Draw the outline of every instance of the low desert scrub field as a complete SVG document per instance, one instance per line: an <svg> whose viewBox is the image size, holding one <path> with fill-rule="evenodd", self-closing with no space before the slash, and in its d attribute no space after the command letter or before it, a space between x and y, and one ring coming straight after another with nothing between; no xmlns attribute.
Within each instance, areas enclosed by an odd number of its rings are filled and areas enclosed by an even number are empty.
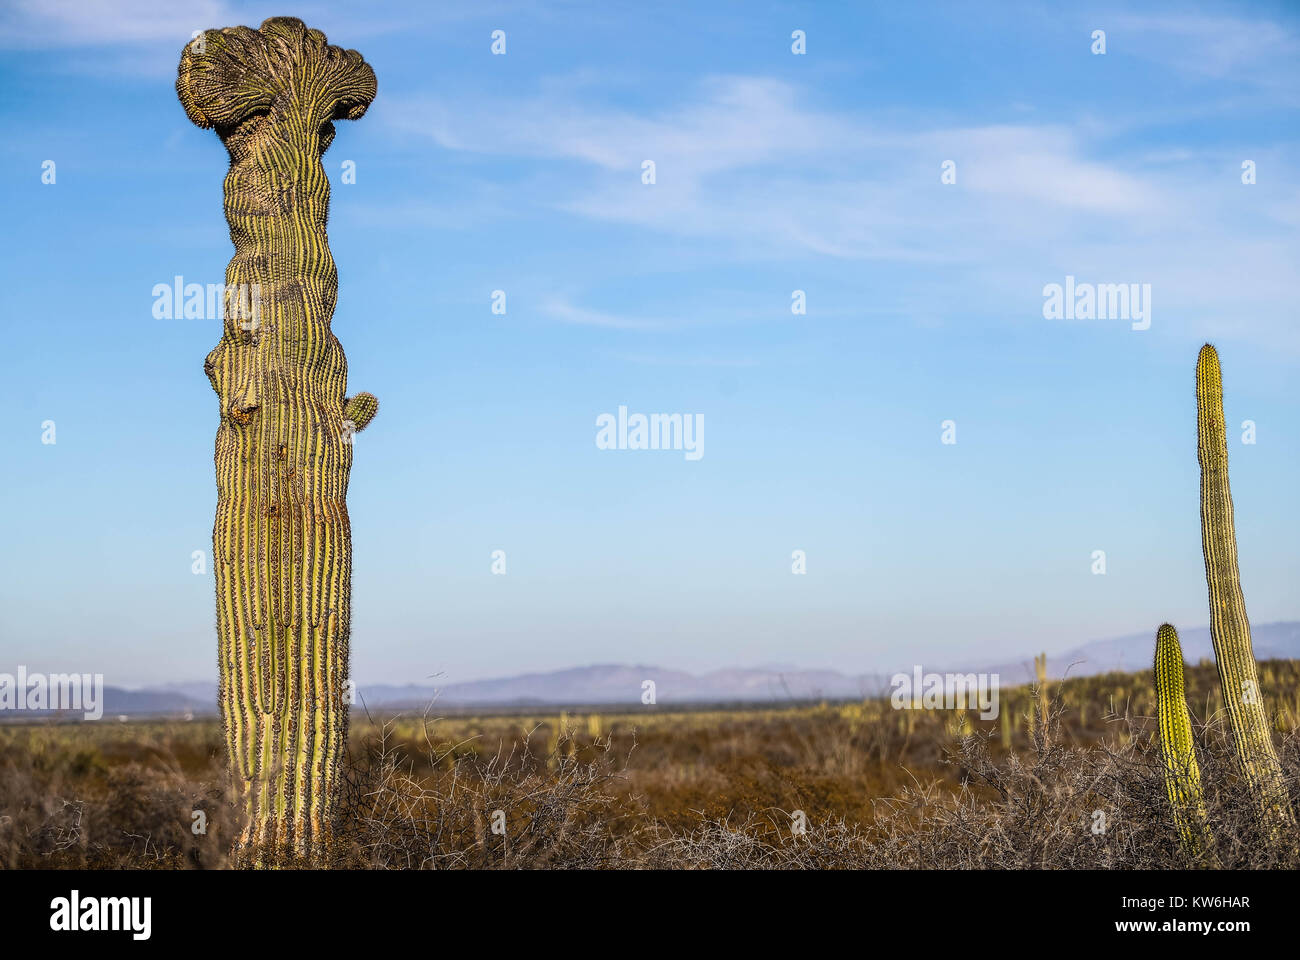
<svg viewBox="0 0 1300 960"><path fill-rule="evenodd" d="M1293 836L1265 843L1238 777L1212 663L1187 668L1187 698L1194 719L1212 846L1193 858L1180 849L1154 744L1152 674L1112 674L1053 683L1045 693L1030 685L1002 691L999 717L985 720L967 711L895 710L887 697L849 703L773 705L764 709L580 708L553 712L440 715L434 704L425 715L374 716L354 707L344 814L338 826L336 868L1081 868L1294 867L1300 864ZM227 866L234 808L228 803L221 729L215 719L0 725L0 867L217 868ZM1261 681L1293 803L1300 766L1300 662L1262 662Z"/></svg>

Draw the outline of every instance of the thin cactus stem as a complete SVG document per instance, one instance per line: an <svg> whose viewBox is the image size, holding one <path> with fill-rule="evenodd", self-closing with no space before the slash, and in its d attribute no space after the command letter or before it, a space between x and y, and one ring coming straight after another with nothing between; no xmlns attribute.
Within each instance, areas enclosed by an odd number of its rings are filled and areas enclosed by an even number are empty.
<svg viewBox="0 0 1300 960"><path fill-rule="evenodd" d="M1196 756L1189 713L1186 704L1182 653L1177 632L1171 624L1162 624L1157 633L1154 663L1154 673L1160 748L1164 764L1165 785L1181 844L1189 856L1196 857L1213 841L1207 827L1199 767Z"/></svg>
<svg viewBox="0 0 1300 960"><path fill-rule="evenodd" d="M1218 355L1208 343L1200 351L1196 371L1198 454L1201 474L1200 501L1203 552L1208 586L1211 634L1223 696L1240 767L1264 819L1274 824L1294 822L1282 772L1265 713L1240 580L1229 474L1221 372Z"/></svg>
<svg viewBox="0 0 1300 960"><path fill-rule="evenodd" d="M1035 665L1039 702L1039 719L1041 735L1045 738L1047 734L1049 723L1049 702L1047 668L1047 656L1045 652L1035 658Z"/></svg>

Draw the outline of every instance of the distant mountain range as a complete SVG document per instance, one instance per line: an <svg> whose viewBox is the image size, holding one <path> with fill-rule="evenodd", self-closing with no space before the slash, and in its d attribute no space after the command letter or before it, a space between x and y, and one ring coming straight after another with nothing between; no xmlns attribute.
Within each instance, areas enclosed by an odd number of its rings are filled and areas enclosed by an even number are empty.
<svg viewBox="0 0 1300 960"><path fill-rule="evenodd" d="M845 675L834 671L774 667L723 669L699 675L652 666L596 665L549 672L442 685L371 685L359 687L358 703L370 708L422 710L433 703L439 708L618 705L640 705L643 682L652 679L659 704L780 702L794 700L862 698L888 692L890 674ZM176 683L140 690L105 687L103 716L180 715L210 715L216 713L216 683ZM1048 657L1048 675L1078 677L1114 671L1131 672L1148 668L1152 659L1154 630L1124 637L1097 641ZM1300 658L1300 622L1280 622L1252 627L1254 651L1259 660ZM927 672L997 673L1004 684L1017 685L1033 679L1032 652L1022 661L963 665L921 664ZM1192 628L1179 633L1185 657L1191 663L1214 656L1208 628ZM913 665L900 663L897 672L910 672Z"/></svg>
<svg viewBox="0 0 1300 960"><path fill-rule="evenodd" d="M1047 669L1049 676L1057 678L1087 676L1114 671L1131 672L1149 669L1153 664L1155 628L1147 632L1106 640L1093 641L1060 654L1048 656ZM1288 621L1252 626L1252 647L1257 660L1300 658L1300 622ZM1203 659L1214 659L1209 626L1179 630L1179 638L1185 660L1192 665ZM1021 661L1004 663L983 668L982 672L998 673L1004 683L1017 684L1034 680L1032 654Z"/></svg>

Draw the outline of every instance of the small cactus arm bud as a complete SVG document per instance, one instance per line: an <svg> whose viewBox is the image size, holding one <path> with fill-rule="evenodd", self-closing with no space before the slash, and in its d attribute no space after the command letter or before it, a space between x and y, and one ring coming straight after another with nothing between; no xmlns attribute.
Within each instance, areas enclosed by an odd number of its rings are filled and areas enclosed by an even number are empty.
<svg viewBox="0 0 1300 960"><path fill-rule="evenodd" d="M368 392L362 392L351 398L345 400L344 407L344 419L352 423L355 432L361 432L373 419L377 413L379 405L377 398Z"/></svg>

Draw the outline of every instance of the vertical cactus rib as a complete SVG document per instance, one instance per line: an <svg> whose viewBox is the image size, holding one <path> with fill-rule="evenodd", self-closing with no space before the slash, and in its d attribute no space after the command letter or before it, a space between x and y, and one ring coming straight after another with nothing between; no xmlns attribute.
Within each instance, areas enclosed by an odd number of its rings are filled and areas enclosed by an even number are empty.
<svg viewBox="0 0 1300 960"><path fill-rule="evenodd" d="M1266 821L1291 823L1293 818L1282 773L1265 714L1240 580L1229 474L1221 372L1217 351L1208 343L1200 350L1196 371L1198 454L1201 475L1200 504L1203 550L1209 598L1211 634L1220 680L1240 767Z"/></svg>
<svg viewBox="0 0 1300 960"><path fill-rule="evenodd" d="M1211 839L1208 831L1199 770L1185 696L1182 652L1175 627L1166 623L1157 630L1154 671L1160 747L1164 765L1165 784L1175 823L1184 850L1192 857L1207 849Z"/></svg>
<svg viewBox="0 0 1300 960"><path fill-rule="evenodd" d="M221 708L232 774L246 821L235 847L238 859L259 865L322 856L328 848L346 740L351 548L346 498L353 453L352 436L374 418L379 402L368 393L346 398L347 366L341 345L329 328L339 287L326 233L330 188L320 159L335 135L333 120L361 118L376 93L375 73L357 52L328 45L325 35L293 18L271 18L257 28L210 29L184 48L175 89L190 121L216 130L231 157L224 183L224 208L235 252L226 270L227 297L222 336L203 366L220 403L215 455L218 500L213 534Z"/></svg>

